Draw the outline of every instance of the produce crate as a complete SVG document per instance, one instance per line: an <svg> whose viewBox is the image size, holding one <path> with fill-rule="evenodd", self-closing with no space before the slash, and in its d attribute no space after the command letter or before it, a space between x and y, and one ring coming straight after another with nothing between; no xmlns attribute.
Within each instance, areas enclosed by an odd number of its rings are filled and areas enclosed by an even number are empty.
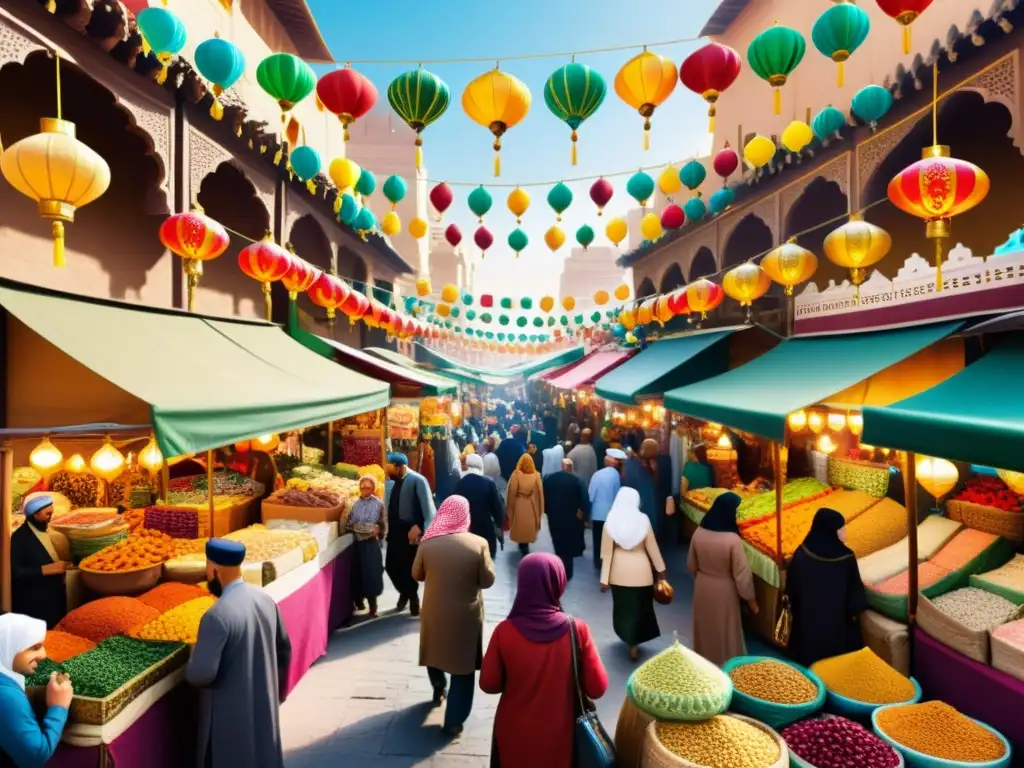
<svg viewBox="0 0 1024 768"><path fill-rule="evenodd" d="M954 521L962 522L967 527L993 534L1010 540L1019 545L1024 543L1024 513L1008 512L997 508L959 500L948 500L945 507L947 516Z"/></svg>
<svg viewBox="0 0 1024 768"><path fill-rule="evenodd" d="M339 522L345 509L345 504L334 507L304 507L280 504L264 501L262 505L262 522L276 519L293 520L309 523L320 523Z"/></svg>

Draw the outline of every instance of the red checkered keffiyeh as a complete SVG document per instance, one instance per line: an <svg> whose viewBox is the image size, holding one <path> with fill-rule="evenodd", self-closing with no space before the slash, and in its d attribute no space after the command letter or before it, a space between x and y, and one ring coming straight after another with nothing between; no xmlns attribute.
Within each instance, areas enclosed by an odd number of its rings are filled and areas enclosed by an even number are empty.
<svg viewBox="0 0 1024 768"><path fill-rule="evenodd" d="M470 506L468 501L464 496L454 495L447 498L441 505L423 537L423 541L442 536L467 532L470 525Z"/></svg>

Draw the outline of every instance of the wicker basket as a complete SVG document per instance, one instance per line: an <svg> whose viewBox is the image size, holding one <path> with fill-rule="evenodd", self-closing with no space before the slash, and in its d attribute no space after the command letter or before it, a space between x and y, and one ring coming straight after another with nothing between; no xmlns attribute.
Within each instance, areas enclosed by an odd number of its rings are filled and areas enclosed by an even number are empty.
<svg viewBox="0 0 1024 768"><path fill-rule="evenodd" d="M72 557L76 564L83 559L127 538L129 533L128 525L124 525L119 529L101 536L78 537L77 535L68 535Z"/></svg>
<svg viewBox="0 0 1024 768"><path fill-rule="evenodd" d="M699 765L688 761L672 753L661 744L656 732L657 722L649 724L645 737L641 764L642 768L704 768ZM773 729L755 720L739 715L724 715L728 717L733 717L765 731L775 740L780 752L779 760L766 768L790 768L790 755L788 747L780 735Z"/></svg>
<svg viewBox="0 0 1024 768"><path fill-rule="evenodd" d="M652 716L642 711L633 703L631 698L627 695L624 699L617 721L614 739L617 768L639 768L642 764L643 748L647 729L655 720Z"/></svg>
<svg viewBox="0 0 1024 768"><path fill-rule="evenodd" d="M946 512L948 517L955 521L961 522L968 527L1008 539L1018 544L1024 544L1024 513L1009 512L992 507L959 500L951 500L946 502Z"/></svg>
<svg viewBox="0 0 1024 768"><path fill-rule="evenodd" d="M141 594L154 586L159 582L163 569L163 563L152 565L129 571L106 572L80 568L82 581L92 591L103 596L111 596L115 595L130 596Z"/></svg>

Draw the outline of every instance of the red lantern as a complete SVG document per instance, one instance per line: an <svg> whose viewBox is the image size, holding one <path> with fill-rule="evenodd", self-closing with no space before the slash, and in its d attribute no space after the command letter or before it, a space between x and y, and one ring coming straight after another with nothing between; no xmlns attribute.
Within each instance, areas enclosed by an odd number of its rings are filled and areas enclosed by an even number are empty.
<svg viewBox="0 0 1024 768"><path fill-rule="evenodd" d="M664 230L675 230L681 228L685 223L685 214L682 208L675 203L671 203L665 207L661 215L661 224Z"/></svg>
<svg viewBox="0 0 1024 768"><path fill-rule="evenodd" d="M364 316L369 309L369 300L361 293L352 289L349 294L339 308L349 319L352 326Z"/></svg>
<svg viewBox="0 0 1024 768"><path fill-rule="evenodd" d="M377 299L371 298L369 301L369 309L363 316L363 322L368 326L372 328L377 328L382 326L382 325L387 308Z"/></svg>
<svg viewBox="0 0 1024 768"><path fill-rule="evenodd" d="M685 290L686 301L690 310L700 313L702 320L706 318L708 312L712 311L720 305L724 298L724 291L721 286L703 277L687 286Z"/></svg>
<svg viewBox="0 0 1024 768"><path fill-rule="evenodd" d="M481 307L489 309L494 307L494 298L492 294L483 294L480 298Z"/></svg>
<svg viewBox="0 0 1024 768"><path fill-rule="evenodd" d="M736 171L739 165L739 154L726 143L723 149L716 153L713 159L713 165L715 172L725 180Z"/></svg>
<svg viewBox="0 0 1024 768"><path fill-rule="evenodd" d="M330 72L319 78L316 87L317 96L326 109L337 116L344 127L344 138L347 142L350 138L348 128L350 124L370 111L377 102L378 93L372 82L356 70L348 67Z"/></svg>
<svg viewBox="0 0 1024 768"><path fill-rule="evenodd" d="M612 198L614 193L614 187L609 181L603 178L599 178L591 185L589 193L592 200L598 207L598 216L602 214L604 208Z"/></svg>
<svg viewBox="0 0 1024 768"><path fill-rule="evenodd" d="M711 42L689 55L681 64L679 72L681 83L690 90L700 95L709 105L709 132L714 133L715 127L716 103L721 94L733 84L739 75L742 67L741 57L734 49L719 43Z"/></svg>
<svg viewBox="0 0 1024 768"><path fill-rule="evenodd" d="M474 242L482 251L482 257L486 255L486 250L492 245L494 240L493 236L485 226L479 226L474 234Z"/></svg>
<svg viewBox="0 0 1024 768"><path fill-rule="evenodd" d="M266 318L269 322L272 318L271 284L282 279L291 267L291 256L288 251L275 243L272 234L268 232L261 241L250 244L240 251L238 259L239 266L243 273L262 284L266 311Z"/></svg>
<svg viewBox="0 0 1024 768"><path fill-rule="evenodd" d="M671 292L668 296L668 306L674 316L686 314L690 311L686 293L686 288L684 287Z"/></svg>
<svg viewBox="0 0 1024 768"><path fill-rule="evenodd" d="M887 191L888 197L893 204L905 212L922 219L926 222L926 236L935 241L936 279L936 291L943 290L941 266L943 255L942 241L951 235L951 218L975 207L987 196L990 186L989 176L980 168L969 162L950 157L949 146L935 145L923 150L921 160L907 167L890 181Z"/></svg>
<svg viewBox="0 0 1024 768"><path fill-rule="evenodd" d="M429 199L432 205L438 213L437 222L441 221L445 212L453 202L453 193L450 187L444 182L440 182L432 188L429 194Z"/></svg>
<svg viewBox="0 0 1024 768"><path fill-rule="evenodd" d="M328 322L332 325L336 315L336 311L345 301L348 297L350 290L344 282L336 276L327 272L321 272L318 278L306 291L311 301L316 305L326 309Z"/></svg>
<svg viewBox="0 0 1024 768"><path fill-rule="evenodd" d="M456 247L461 243L462 237L461 229L454 223L448 226L445 231L445 240L454 248Z"/></svg>
<svg viewBox="0 0 1024 768"><path fill-rule="evenodd" d="M306 292L319 278L321 271L297 256L289 249L291 257L291 263L289 269L281 279L282 283L289 292L289 300L295 301L299 293Z"/></svg>
<svg viewBox="0 0 1024 768"><path fill-rule="evenodd" d="M165 219L159 230L159 237L163 245L183 259L187 280L187 304L189 312L194 310L195 290L203 273L202 262L215 259L222 255L230 244L230 239L224 227L218 222L207 216L198 207L190 212L172 215Z"/></svg>
<svg viewBox="0 0 1024 768"><path fill-rule="evenodd" d="M903 51L906 55L911 53L911 24L932 4L933 0L876 0L877 4L884 13L897 21L903 28Z"/></svg>

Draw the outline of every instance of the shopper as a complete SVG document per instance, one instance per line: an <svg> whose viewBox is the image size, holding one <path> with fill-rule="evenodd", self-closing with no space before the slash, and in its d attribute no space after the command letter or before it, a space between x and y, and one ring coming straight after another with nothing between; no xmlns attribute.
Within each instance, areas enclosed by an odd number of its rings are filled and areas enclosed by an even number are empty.
<svg viewBox="0 0 1024 768"><path fill-rule="evenodd" d="M591 429L585 429L581 432L580 441L568 454L568 458L572 460L574 468L573 473L582 480L585 486L589 486L590 481L598 468L596 451L592 443L593 439L593 433Z"/></svg>
<svg viewBox="0 0 1024 768"><path fill-rule="evenodd" d="M507 497L508 481L501 475L500 465L497 456L492 453L488 453L483 456L483 471L484 475L494 481L502 500L503 508Z"/></svg>
<svg viewBox="0 0 1024 768"><path fill-rule="evenodd" d="M624 469L623 486L635 489L640 494L642 511L648 516L656 536L662 535L664 517L673 515L675 511L674 499L671 494L671 459L660 454L657 441L650 439L644 439L637 455L627 461Z"/></svg>
<svg viewBox="0 0 1024 768"><path fill-rule="evenodd" d="M582 555L585 547L585 520L589 512L589 497L586 489L579 477L574 474L573 462L566 457L560 471L543 478L543 494L549 529L555 553L562 561L567 580L571 581L574 570L574 559Z"/></svg>
<svg viewBox="0 0 1024 768"><path fill-rule="evenodd" d="M412 616L418 616L420 609L418 585L411 575L411 569L419 542L435 513L434 501L425 477L409 469L407 456L400 453L390 453L388 457L387 473L390 479L385 492L385 505L388 516L388 531L385 569L400 597L395 610L402 612L408 604Z"/></svg>
<svg viewBox="0 0 1024 768"><path fill-rule="evenodd" d="M602 532L605 522L621 486L622 467L627 455L619 449L608 449L604 461L606 466L596 472L591 480L588 491L590 503L590 516L592 532L592 542L594 565L600 570L601 564Z"/></svg>
<svg viewBox="0 0 1024 768"><path fill-rule="evenodd" d="M703 443L692 446L688 451L686 464L683 468L680 489L683 494L696 489L714 487L714 471L709 462L707 448Z"/></svg>
<svg viewBox="0 0 1024 768"><path fill-rule="evenodd" d="M383 591L383 558L381 549L382 543L387 537L387 515L383 502L374 495L378 481L371 475L365 475L359 479L359 498L353 503L348 520L348 529L354 534L355 540L352 563L352 591L357 610L364 610L368 601L370 618L376 618L378 614L377 599Z"/></svg>
<svg viewBox="0 0 1024 768"><path fill-rule="evenodd" d="M481 665L484 612L482 591L493 585L496 576L486 540L469 532L470 522L470 503L461 495L452 495L441 505L418 550L412 571L414 579L425 583L424 608L421 619L419 664L426 667L434 691L433 702L437 707L448 697L443 728L446 735L454 737L460 733L472 707L476 672ZM448 689L448 674L452 679Z"/></svg>
<svg viewBox="0 0 1024 768"><path fill-rule="evenodd" d="M535 542L541 525L541 520L545 510L545 502L541 475L537 473L532 459L527 455L522 455L509 481L506 503L506 513L509 521L510 539L519 545L520 552L525 555L529 552L529 545Z"/></svg>
<svg viewBox="0 0 1024 768"><path fill-rule="evenodd" d="M470 532L483 538L487 541L491 558L496 557L498 537L503 527L505 511L505 504L494 481L483 474L485 461L476 455L469 455L467 459L467 472L456 486L455 493L467 499L470 505Z"/></svg>
<svg viewBox="0 0 1024 768"><path fill-rule="evenodd" d="M501 695L495 716L490 765L502 768L573 768L574 723L579 705L574 681L570 621L575 624L580 685L585 695L592 699L603 697L608 685L608 678L587 624L563 611L559 603L566 586L564 569L558 558L545 552L527 555L520 563L517 576L517 591L509 617L495 628L481 670L480 687L485 693Z"/></svg>

